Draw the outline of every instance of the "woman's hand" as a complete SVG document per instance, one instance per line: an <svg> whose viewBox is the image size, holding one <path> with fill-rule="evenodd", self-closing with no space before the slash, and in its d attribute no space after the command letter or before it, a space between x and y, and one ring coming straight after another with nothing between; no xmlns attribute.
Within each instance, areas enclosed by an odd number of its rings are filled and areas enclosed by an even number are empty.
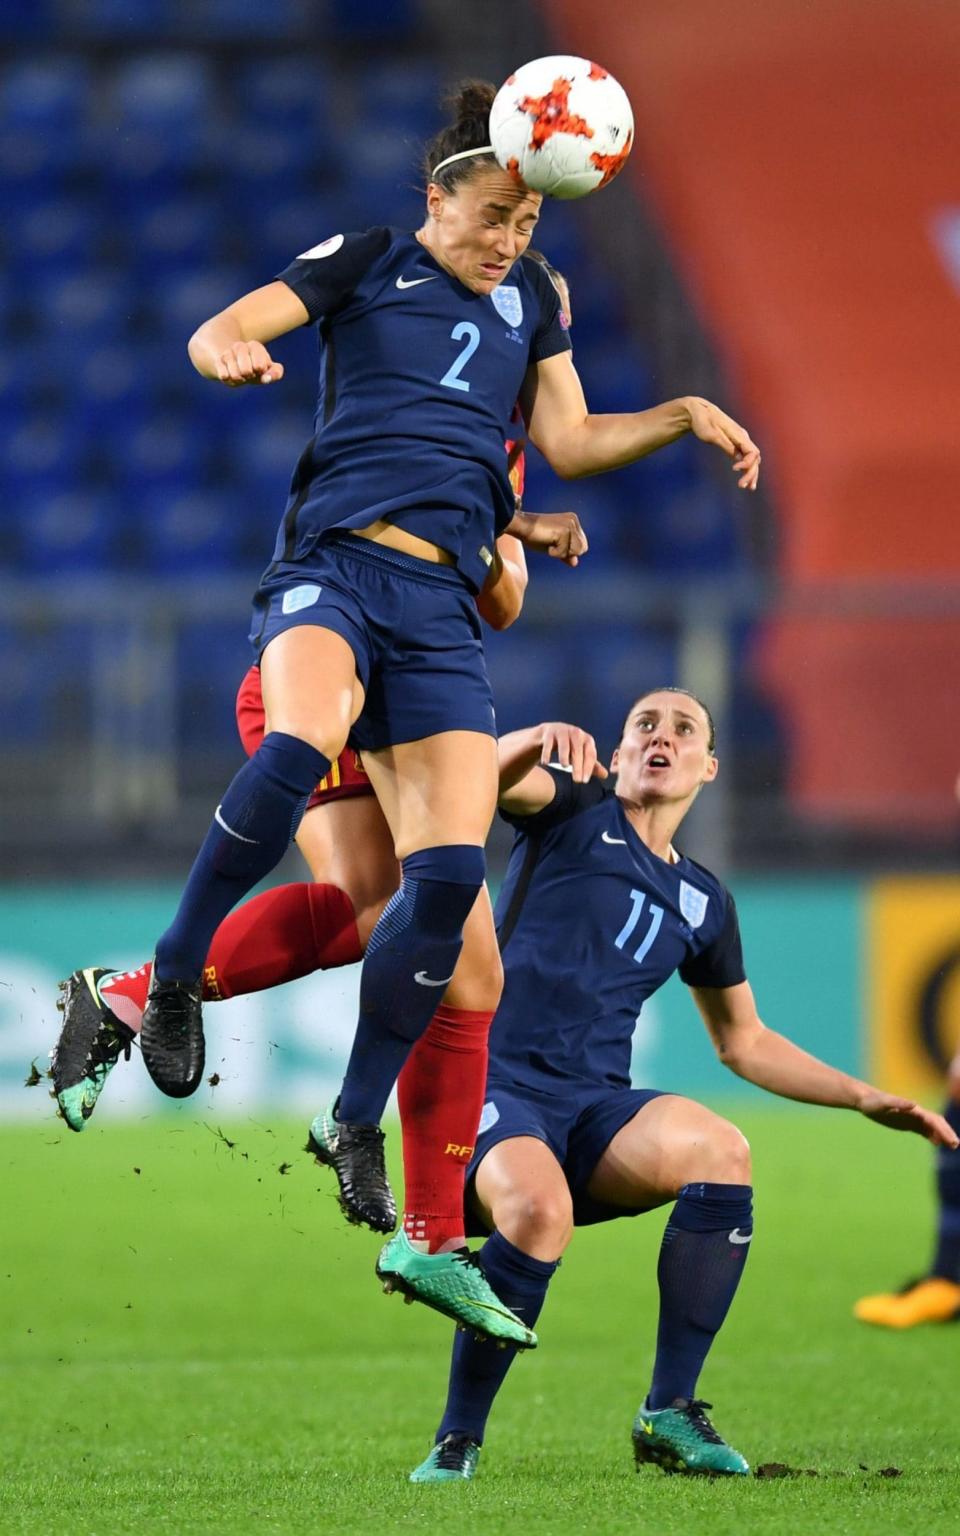
<svg viewBox="0 0 960 1536"><path fill-rule="evenodd" d="M561 722L542 723L537 729L541 737L540 764L545 765L558 762L561 766L571 769L573 780L578 783L586 783L593 777L608 778L608 770L599 762L595 740L589 733L577 727Z"/></svg>
<svg viewBox="0 0 960 1536"><path fill-rule="evenodd" d="M580 558L588 551L588 541L577 514L572 512L533 514L518 509L505 532L517 538L530 549L545 551L550 556L564 561L568 566L577 567Z"/></svg>
<svg viewBox="0 0 960 1536"><path fill-rule="evenodd" d="M282 379L284 372L283 364L273 361L263 343L255 340L250 341L238 340L221 352L216 360L217 379L230 387L238 387L249 384L267 384Z"/></svg>
<svg viewBox="0 0 960 1536"><path fill-rule="evenodd" d="M894 1130L913 1132L923 1136L936 1146L956 1150L958 1146L957 1136L945 1119L939 1114L928 1110L908 1099L871 1089L862 1099L858 1106L860 1113L879 1124Z"/></svg>
<svg viewBox="0 0 960 1536"><path fill-rule="evenodd" d="M734 460L732 469L740 474L739 485L742 489L757 490L761 457L760 452L745 429L708 400L690 395L683 400L690 414L690 430L702 441L719 447Z"/></svg>

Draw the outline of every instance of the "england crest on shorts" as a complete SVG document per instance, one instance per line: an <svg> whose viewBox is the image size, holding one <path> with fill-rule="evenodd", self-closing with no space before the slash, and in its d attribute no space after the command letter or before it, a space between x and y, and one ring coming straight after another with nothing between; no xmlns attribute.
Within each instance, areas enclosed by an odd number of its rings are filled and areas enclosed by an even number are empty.
<svg viewBox="0 0 960 1536"><path fill-rule="evenodd" d="M493 1101L487 1101L483 1107L477 1134L479 1135L490 1129L496 1124L500 1117L498 1109Z"/></svg>
<svg viewBox="0 0 960 1536"><path fill-rule="evenodd" d="M709 899L707 895L681 879L679 894L679 903L681 913L691 928L696 929L701 925L706 914Z"/></svg>
<svg viewBox="0 0 960 1536"><path fill-rule="evenodd" d="M512 327L517 327L522 323L523 317L522 302L518 287L500 285L492 291L490 296L494 306L498 313L505 322Z"/></svg>

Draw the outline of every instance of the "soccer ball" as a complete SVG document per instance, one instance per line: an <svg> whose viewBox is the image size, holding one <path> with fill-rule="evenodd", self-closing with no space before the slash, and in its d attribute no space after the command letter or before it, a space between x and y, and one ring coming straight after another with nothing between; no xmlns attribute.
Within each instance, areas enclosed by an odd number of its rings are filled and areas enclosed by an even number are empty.
<svg viewBox="0 0 960 1536"><path fill-rule="evenodd" d="M527 63L510 76L497 93L490 112L490 139L497 162L531 189L561 199L575 199L610 183L625 163L633 143L633 118L629 100L619 83L602 67L583 58L561 55L541 58Z"/></svg>

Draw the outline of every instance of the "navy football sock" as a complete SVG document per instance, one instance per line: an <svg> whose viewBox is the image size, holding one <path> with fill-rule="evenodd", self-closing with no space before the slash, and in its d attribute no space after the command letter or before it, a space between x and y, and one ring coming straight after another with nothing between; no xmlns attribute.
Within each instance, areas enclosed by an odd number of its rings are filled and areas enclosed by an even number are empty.
<svg viewBox="0 0 960 1536"><path fill-rule="evenodd" d="M468 1333L457 1332L454 1339L446 1408L435 1439L439 1442L449 1432L468 1434L482 1444L486 1422L496 1395L518 1351L515 1346L499 1347L491 1340L478 1340ZM560 1261L540 1261L523 1252L495 1231L481 1248L479 1256L489 1283L502 1302L516 1312L529 1327L534 1327L543 1305L549 1283Z"/></svg>
<svg viewBox="0 0 960 1536"><path fill-rule="evenodd" d="M658 1266L660 1313L655 1364L647 1405L652 1411L666 1407L676 1398L693 1399L704 1359L728 1311L742 1273L752 1231L752 1188L745 1185L700 1183L684 1185L665 1229Z"/></svg>
<svg viewBox="0 0 960 1536"><path fill-rule="evenodd" d="M930 1274L960 1282L960 1152L939 1147L936 1154L936 1176L938 1203L937 1243ZM960 1105L950 1099L944 1110L944 1116L955 1132L960 1135Z"/></svg>
<svg viewBox="0 0 960 1536"><path fill-rule="evenodd" d="M338 1118L344 1122L378 1124L391 1091L414 1044L424 1032L454 971L462 946L462 930L484 879L484 850L471 845L452 845L419 851L401 860L402 884L384 910L368 942L361 978L359 1022L340 1096Z"/></svg>
<svg viewBox="0 0 960 1536"><path fill-rule="evenodd" d="M234 778L224 796L192 868L174 920L157 944L155 973L162 979L191 980L200 976L215 931L229 912L279 861L294 836L308 798L318 781L330 771L330 760L305 741L279 732L270 732Z"/></svg>

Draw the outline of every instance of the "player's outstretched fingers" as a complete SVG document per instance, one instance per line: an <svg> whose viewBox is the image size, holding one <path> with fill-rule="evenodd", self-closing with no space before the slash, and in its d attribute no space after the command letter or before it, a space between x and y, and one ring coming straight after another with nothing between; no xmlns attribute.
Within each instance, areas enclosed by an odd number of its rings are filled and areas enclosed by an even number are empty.
<svg viewBox="0 0 960 1536"><path fill-rule="evenodd" d="M936 1146L957 1152L960 1147L960 1139L947 1120L941 1115L936 1112L921 1110L927 1125L925 1133L930 1141Z"/></svg>
<svg viewBox="0 0 960 1536"><path fill-rule="evenodd" d="M863 1114L877 1123L893 1130L909 1131L923 1136L935 1145L953 1150L958 1147L958 1137L945 1119L940 1115L923 1107L908 1099L871 1089L859 1106Z"/></svg>

